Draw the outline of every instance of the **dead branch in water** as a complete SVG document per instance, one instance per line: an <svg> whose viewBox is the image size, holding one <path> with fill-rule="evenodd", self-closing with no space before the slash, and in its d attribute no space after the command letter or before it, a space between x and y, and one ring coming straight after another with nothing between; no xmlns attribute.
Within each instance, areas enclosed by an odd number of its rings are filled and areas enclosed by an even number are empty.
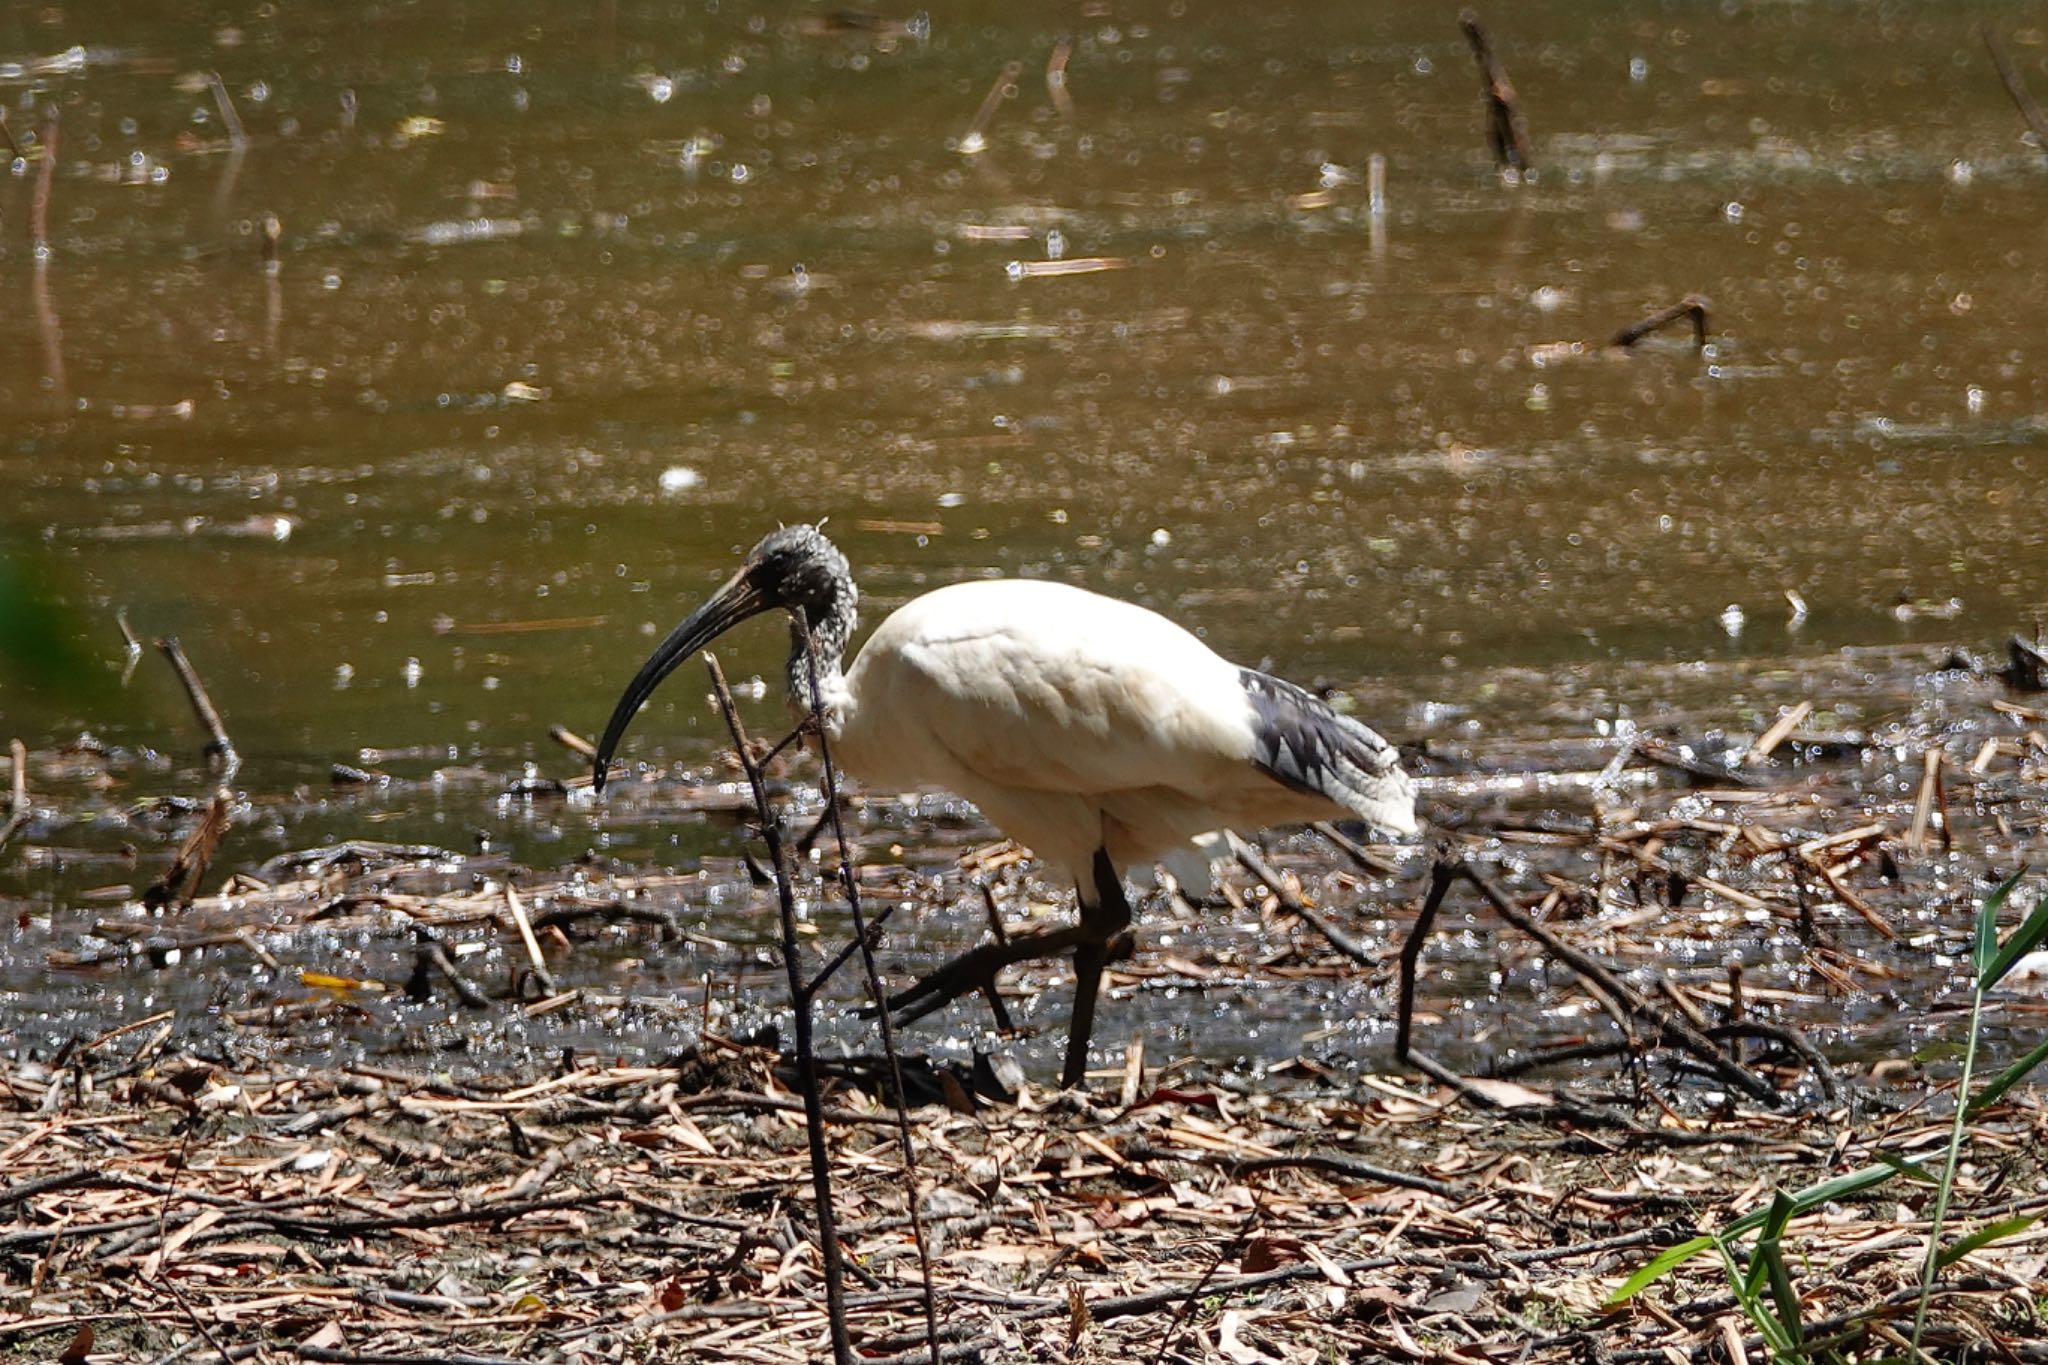
<svg viewBox="0 0 2048 1365"><path fill-rule="evenodd" d="M28 821L30 808L26 785L26 746L18 737L10 743L11 775L11 793L8 818L4 826L0 826L0 848L4 848L10 839Z"/></svg>
<svg viewBox="0 0 2048 1365"><path fill-rule="evenodd" d="M248 141L244 128L224 83L217 71L210 74L210 85L232 147L237 150L245 148Z"/></svg>
<svg viewBox="0 0 2048 1365"><path fill-rule="evenodd" d="M839 1243L822 1097L813 1042L813 991L805 982L799 952L793 875L778 816L768 797L763 771L753 752L726 680L714 656L704 656L717 700L749 785L772 868L780 912L781 946L794 1018L795 1061L804 1107L819 1253L825 1282L829 1333L836 1365L852 1365L854 1359L845 1304L845 1264Z"/></svg>
<svg viewBox="0 0 2048 1365"><path fill-rule="evenodd" d="M2028 127L2033 132L2040 150L2048 154L2048 117L2030 94L2006 50L1989 25L1980 25L1980 34L2002 82Z"/></svg>
<svg viewBox="0 0 2048 1365"><path fill-rule="evenodd" d="M1678 301L1654 312L1618 331L1610 344L1618 348L1629 348L1647 336L1683 318L1691 321L1696 345L1703 348L1706 344L1708 324L1708 300L1700 294L1689 294Z"/></svg>
<svg viewBox="0 0 2048 1365"><path fill-rule="evenodd" d="M143 893L143 904L150 909L189 906L231 823L232 797L223 787L214 793L197 824L181 844L168 868Z"/></svg>
<svg viewBox="0 0 2048 1365"><path fill-rule="evenodd" d="M1395 1045L1396 1059L1412 1064L1479 1103L1492 1103L1471 1083L1409 1046L1416 973L1422 947L1446 893L1459 880L1474 888L1502 920L1542 945L1545 951L1579 977L1584 988L1618 1020L1647 1024L1652 1040L1677 1047L1714 1072L1728 1085L1759 1102L1776 1108L1781 1101L1775 1089L1736 1062L1706 1034L1632 989L1601 961L1567 943L1514 904L1465 858L1445 853L1433 865L1429 891L1400 956L1399 993Z"/></svg>
<svg viewBox="0 0 2048 1365"><path fill-rule="evenodd" d="M1533 166L1525 119L1517 94L1502 65L1494 53L1488 36L1475 11L1468 9L1461 13L1459 22L1482 74L1487 102L1489 143L1501 168L1525 171Z"/></svg>
<svg viewBox="0 0 2048 1365"><path fill-rule="evenodd" d="M56 164L60 115L57 106L52 105L47 112L41 143L41 159L31 203L30 217L31 235L35 255L39 261L47 260L49 254L48 215Z"/></svg>
<svg viewBox="0 0 2048 1365"><path fill-rule="evenodd" d="M183 650L177 636L160 637L155 643L171 664L186 692L196 718L209 737L204 751L211 765L216 766L222 783L231 782L239 767L240 760L219 713L199 676Z"/></svg>
<svg viewBox="0 0 2048 1365"><path fill-rule="evenodd" d="M1074 112L1074 102L1068 86L1067 69L1073 49L1073 41L1063 36L1056 42L1048 60L1045 76L1049 97L1061 119L1070 119Z"/></svg>

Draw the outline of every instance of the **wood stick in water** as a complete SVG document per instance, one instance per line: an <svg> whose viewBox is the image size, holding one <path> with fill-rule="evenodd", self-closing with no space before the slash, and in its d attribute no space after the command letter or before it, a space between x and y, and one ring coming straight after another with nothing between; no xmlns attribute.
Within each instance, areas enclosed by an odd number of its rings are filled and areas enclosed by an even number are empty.
<svg viewBox="0 0 2048 1365"><path fill-rule="evenodd" d="M210 73L210 85L232 146L238 150L246 147L248 139L228 91L218 72Z"/></svg>
<svg viewBox="0 0 2048 1365"><path fill-rule="evenodd" d="M2043 152L2048 152L2048 118L2026 88L2020 75L2000 41L1987 23L1980 26L1980 34L2002 82Z"/></svg>
<svg viewBox="0 0 2048 1365"><path fill-rule="evenodd" d="M26 745L17 737L10 742L11 776L11 795L8 819L0 829L0 848L4 846L29 818L29 803L26 784Z"/></svg>
<svg viewBox="0 0 2048 1365"><path fill-rule="evenodd" d="M534 979L549 996L559 994L559 988L548 968L525 908L512 883L508 880L504 887L505 898L525 948L534 973Z"/></svg>
<svg viewBox="0 0 2048 1365"><path fill-rule="evenodd" d="M145 906L152 909L189 905L231 823L231 798L224 788L214 794L199 822L181 844L165 872L144 891L142 899Z"/></svg>
<svg viewBox="0 0 2048 1365"><path fill-rule="evenodd" d="M46 260L49 254L48 211L54 177L58 144L59 111L53 104L48 111L42 137L41 158L30 210L31 238L37 260Z"/></svg>
<svg viewBox="0 0 2048 1365"><path fill-rule="evenodd" d="M239 766L239 757L225 729L224 724L205 687L183 650L176 636L160 637L155 643L170 662L186 692L196 718L209 737L205 751L210 761L218 763L223 781L231 781Z"/></svg>
<svg viewBox="0 0 2048 1365"><path fill-rule="evenodd" d="M550 727L549 736L552 740L587 761L594 761L596 756L596 747L587 739L563 725L555 724Z"/></svg>
<svg viewBox="0 0 2048 1365"><path fill-rule="evenodd" d="M1928 749L1924 757L1923 775L1916 802L1915 814L1906 838L1905 847L1909 853L1917 855L1924 851L1926 837L1934 811L1943 753L1942 747L1937 745Z"/></svg>
<svg viewBox="0 0 2048 1365"><path fill-rule="evenodd" d="M1645 337L1681 319L1691 319L1696 345L1703 348L1706 343L1708 323L1708 300L1700 294L1689 294L1677 302L1654 312L1618 331L1610 344L1619 348L1630 348Z"/></svg>
<svg viewBox="0 0 2048 1365"><path fill-rule="evenodd" d="M1803 701L1783 712L1778 718L1754 743L1744 757L1745 764L1755 764L1765 761L1811 713L1813 709L1811 701Z"/></svg>
<svg viewBox="0 0 2048 1365"><path fill-rule="evenodd" d="M1005 65L986 95L967 131L958 144L958 151L971 154L981 151L985 144L984 132L1005 94L1021 72L1023 63L1013 60Z"/></svg>
<svg viewBox="0 0 2048 1365"><path fill-rule="evenodd" d="M23 153L8 124L4 107L0 107L0 140L4 140L6 146L11 157L16 160L22 159Z"/></svg>
<svg viewBox="0 0 2048 1365"><path fill-rule="evenodd" d="M1475 11L1467 9L1460 16L1459 22L1482 74L1487 102L1489 142L1502 169L1525 171L1532 167L1532 159L1526 124L1516 92L1503 67L1493 52L1489 38Z"/></svg>
<svg viewBox="0 0 2048 1365"><path fill-rule="evenodd" d="M1072 118L1074 111L1074 103L1068 87L1066 71L1073 49L1072 39L1063 37L1055 43L1047 64L1045 76L1049 97L1062 120Z"/></svg>

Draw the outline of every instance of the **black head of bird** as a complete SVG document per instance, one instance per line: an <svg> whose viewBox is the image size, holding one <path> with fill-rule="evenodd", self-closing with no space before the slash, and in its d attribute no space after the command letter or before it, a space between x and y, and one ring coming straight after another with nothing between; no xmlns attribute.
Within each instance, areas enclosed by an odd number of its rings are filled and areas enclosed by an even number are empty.
<svg viewBox="0 0 2048 1365"><path fill-rule="evenodd" d="M858 592L844 554L813 525L801 524L777 529L757 543L731 578L675 628L652 653L622 695L606 727L594 761L594 786L601 792L607 780L612 757L638 710L669 674L724 633L753 616L780 609L791 615L791 649L788 678L792 708L808 709L811 684L798 612L807 626L820 658L837 662L857 623Z"/></svg>

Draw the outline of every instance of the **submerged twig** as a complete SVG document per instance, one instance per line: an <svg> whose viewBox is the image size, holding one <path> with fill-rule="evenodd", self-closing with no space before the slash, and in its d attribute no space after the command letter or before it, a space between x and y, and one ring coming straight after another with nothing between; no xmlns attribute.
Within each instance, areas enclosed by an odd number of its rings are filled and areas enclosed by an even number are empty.
<svg viewBox="0 0 2048 1365"><path fill-rule="evenodd" d="M240 760L219 713L198 674L185 654L176 636L158 638L156 645L170 662L186 692L196 718L209 737L204 751L210 762L217 765L222 782L230 782L238 771Z"/></svg>
<svg viewBox="0 0 2048 1365"><path fill-rule="evenodd" d="M1054 45L1046 67L1045 77L1049 96L1057 113L1064 119L1072 118L1074 111L1074 103L1068 86L1067 68L1073 49L1073 41L1063 36Z"/></svg>
<svg viewBox="0 0 2048 1365"><path fill-rule="evenodd" d="M1614 347L1626 349L1633 346L1645 337L1680 320L1690 319L1696 346L1703 348L1707 340L1709 300L1696 293L1687 295L1678 301L1658 310L1619 330L1610 343Z"/></svg>
<svg viewBox="0 0 2048 1365"><path fill-rule="evenodd" d="M4 848L10 839L28 821L30 808L26 784L26 747L18 737L10 741L11 774L10 779L11 792L8 819L0 829L0 848Z"/></svg>
<svg viewBox="0 0 2048 1365"><path fill-rule="evenodd" d="M1022 62L1012 60L1005 65L993 83L965 133L957 143L957 150L968 155L979 153L985 146L985 131L995 112L1023 69Z"/></svg>
<svg viewBox="0 0 2048 1365"><path fill-rule="evenodd" d="M20 146L14 137L11 128L8 123L5 108L0 106L0 141L4 141L9 154L13 159L18 160L22 159L24 154Z"/></svg>
<svg viewBox="0 0 2048 1365"><path fill-rule="evenodd" d="M56 165L60 115L57 107L53 105L48 109L42 136L40 163L31 202L30 221L33 252L39 262L46 261L50 254L48 227L48 214Z"/></svg>
<svg viewBox="0 0 2048 1365"><path fill-rule="evenodd" d="M246 147L248 140L241 121L223 81L218 72L214 72L209 74L211 89L233 148L239 150Z"/></svg>
<svg viewBox="0 0 2048 1365"><path fill-rule="evenodd" d="M1638 1019L1653 1030L1653 1037L1690 1054L1731 1086L1759 1102L1775 1107L1781 1102L1774 1088L1739 1065L1706 1034L1631 988L1598 960L1567 943L1515 905L1464 857L1440 856L1433 868L1429 893L1400 955L1399 998L1395 1044L1396 1059L1413 1064L1471 1099L1472 1085L1409 1046L1416 971L1422 946L1445 894L1455 881L1463 880L1476 890L1501 919L1540 944L1552 956L1576 974L1587 991L1619 1020Z"/></svg>
<svg viewBox="0 0 2048 1365"><path fill-rule="evenodd" d="M2001 42L1988 24L1982 24L1979 31L1999 77L2028 127L2033 132L2040 150L2048 154L2048 118L2029 92Z"/></svg>
<svg viewBox="0 0 2048 1365"><path fill-rule="evenodd" d="M215 792L197 824L180 845L169 867L143 893L143 904L150 909L189 905L231 823L232 799L223 787Z"/></svg>
<svg viewBox="0 0 2048 1365"><path fill-rule="evenodd" d="M1271 890L1283 909L1309 924L1340 952L1355 962L1370 967L1379 965L1377 959L1365 944L1303 901L1286 886L1283 880L1259 855L1253 848L1233 832L1226 830L1226 840L1239 864Z"/></svg>
<svg viewBox="0 0 2048 1365"><path fill-rule="evenodd" d="M1488 36L1475 11L1468 9L1461 13L1459 22L1482 74L1487 102L1489 142L1500 168L1525 171L1532 167L1532 159L1525 121L1516 92L1503 67L1494 53Z"/></svg>
<svg viewBox="0 0 2048 1365"><path fill-rule="evenodd" d="M793 877L776 812L769 801L762 769L755 760L732 693L714 655L704 656L717 700L749 785L769 855L778 896L782 952L793 1011L797 1073L804 1106L820 1256L825 1283L829 1331L836 1365L852 1365L854 1357L846 1314L843 1255L838 1240L829 1152L826 1144L822 1098L813 1043L812 992L806 985L799 955Z"/></svg>

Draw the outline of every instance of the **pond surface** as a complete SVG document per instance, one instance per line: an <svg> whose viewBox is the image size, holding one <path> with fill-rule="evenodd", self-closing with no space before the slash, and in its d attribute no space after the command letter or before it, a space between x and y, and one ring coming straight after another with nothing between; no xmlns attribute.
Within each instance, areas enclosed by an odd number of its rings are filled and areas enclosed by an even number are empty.
<svg viewBox="0 0 2048 1365"><path fill-rule="evenodd" d="M568 811L507 819L499 794L524 765L571 776L549 726L594 732L650 644L776 522L825 517L859 572L869 622L926 587L986 573L1062 578L1165 610L1235 657L1347 691L1395 738L1551 735L1712 704L1737 674L1840 666L1841 649L1951 641L1985 651L2039 616L2048 557L2039 490L2048 435L2037 275L2048 173L1974 32L1975 8L1946 5L1515 5L1489 17L1533 131L1536 174L1505 185L1486 146L1476 69L1448 7L1302 4L1253 15L1175 1L1000 14L962 3L877 16L711 2L652 4L213 6L199 23L144 5L16 5L0 16L0 103L26 155L0 176L0 529L16 603L38 602L72 656L0 658L0 729L42 751L83 731L137 754L123 797L195 791L199 737L171 675L152 655L126 679L117 612L143 637L180 636L243 754L240 787L268 813L230 836L225 862L250 867L284 848L366 836L470 847L480 830L522 861L559 865L596 846L627 860L684 862L730 837ZM628 749L634 760L702 766L722 738L695 685L673 685L648 708ZM56 915L114 872L9 862L0 895ZM1710 300L1710 344L1663 333L1626 354L1602 348L1620 327L1691 292ZM776 672L781 634L762 626L723 647L730 673ZM2048 93L2048 33L2001 30L2021 74ZM335 762L415 783L365 798L327 792ZM77 827L49 837L85 847L128 837ZM60 109L48 188L36 140ZM1385 159L1384 212L1369 200L1372 158ZM262 264L267 218L279 224L276 271Z"/></svg>

